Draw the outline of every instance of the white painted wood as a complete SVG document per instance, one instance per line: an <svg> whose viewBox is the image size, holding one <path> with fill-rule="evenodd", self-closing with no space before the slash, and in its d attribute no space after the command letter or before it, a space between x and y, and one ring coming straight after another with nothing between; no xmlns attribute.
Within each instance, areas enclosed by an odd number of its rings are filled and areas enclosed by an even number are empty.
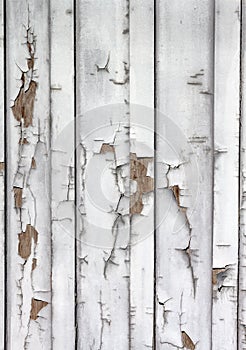
<svg viewBox="0 0 246 350"><path fill-rule="evenodd" d="M75 229L74 184L74 160L73 156L75 144L74 135L74 49L73 28L74 14L73 1L67 0L60 2L53 0L50 3L50 46L51 50L50 55L51 82L51 114L52 122L51 145L52 203L52 342L52 349L74 349L75 343L75 297L74 293L75 277Z"/></svg>
<svg viewBox="0 0 246 350"><path fill-rule="evenodd" d="M7 287L7 343L7 349L51 349L51 330L50 283L51 274L50 245L50 228L49 177L44 177L48 166L47 159L47 153L49 146L49 124L50 120L49 101L49 69L48 6L46 2L29 0L28 3L11 0L6 3L7 53L7 117L8 143L7 141L8 184L7 188L8 196L7 272L8 276Z"/></svg>
<svg viewBox="0 0 246 350"><path fill-rule="evenodd" d="M97 350L120 349L160 349L223 350L246 349L246 270L245 195L246 191L245 72L245 2L237 0L157 0L112 0L76 1L76 9L72 0L43 2L39 0L24 2L9 0L6 4L7 81L6 118L4 110L4 77L3 2L0 2L0 126L0 348L4 350L4 334L6 330L7 350L32 349L92 349ZM7 202L4 204L4 151L7 155ZM156 116L157 149L154 153L154 120ZM4 286L4 258L7 258L7 285ZM8 142L4 146L4 123L6 119ZM239 139L240 98L241 102L241 143ZM7 320L4 308L5 288L7 293ZM154 29L156 23L156 57L154 57ZM154 178L156 178L156 208L154 208ZM76 50L76 87L74 80L74 58ZM8 226L3 226L6 205ZM76 19L76 38L74 47L74 15ZM4 257L5 231L8 255ZM242 60L240 65L240 42L242 38ZM153 111L155 97L158 111ZM156 219L156 236L152 233ZM240 209L240 228L237 222ZM76 147L76 165L73 156ZM156 64L156 77L154 71L154 59ZM240 91L240 68L242 77Z"/></svg>
<svg viewBox="0 0 246 350"><path fill-rule="evenodd" d="M129 94L129 15L128 2L124 0L112 0L104 2L98 0L92 2L83 0L77 3L77 131L78 135L77 182L78 223L77 272L77 295L78 349L113 349L126 350L129 345L129 247Z"/></svg>
<svg viewBox="0 0 246 350"><path fill-rule="evenodd" d="M3 6L3 0L0 3L0 116L1 114L0 121L0 316L0 349L3 350L4 348L4 336L5 318L4 314L5 310L4 302L5 298L5 285L4 287L5 279L5 248L5 224L4 226L5 219L4 184L4 154L5 150L4 139L4 125L5 121L4 100L4 88L5 90L4 81L4 29Z"/></svg>
<svg viewBox="0 0 246 350"><path fill-rule="evenodd" d="M211 265L212 223L212 157L213 73L213 1L198 1L193 0L183 1L157 1L157 74L156 78L157 88L157 107L160 112L157 116L157 186L156 199L157 223L156 252L157 256L156 277L156 305L157 310L156 327L156 349L179 349L183 348L201 350L211 349L211 300L212 280Z"/></svg>
<svg viewBox="0 0 246 350"><path fill-rule="evenodd" d="M239 96L240 42L240 1L218 0L215 3L215 60L214 77L215 81L214 102L214 140L215 146L214 183L214 211L213 256L213 278L212 345L212 349L237 349L237 283L238 261L238 180L239 158ZM223 338L217 334L224 334Z"/></svg>
<svg viewBox="0 0 246 350"><path fill-rule="evenodd" d="M154 178L154 1L148 0L143 3L134 0L130 2L130 118L131 154L135 154L140 163L144 160L148 160L149 177ZM154 278L154 193L153 188L143 195L144 206L141 213L131 215L131 239L130 262L130 291L131 295L130 302L130 349L135 349L152 348L153 343L154 315L153 305Z"/></svg>
<svg viewBox="0 0 246 350"><path fill-rule="evenodd" d="M244 1L242 3L241 23L242 27L241 58L241 88L240 92L241 104L241 114L240 119L241 129L240 138L241 136L240 149L240 221L240 247L239 254L240 252L239 269L239 279L238 322L238 349L246 350L246 277L245 279L246 273L246 199L246 151L246 102L245 98L246 94L246 87L245 83L246 75L245 67L246 57L246 34L245 30L246 16L246 5Z"/></svg>

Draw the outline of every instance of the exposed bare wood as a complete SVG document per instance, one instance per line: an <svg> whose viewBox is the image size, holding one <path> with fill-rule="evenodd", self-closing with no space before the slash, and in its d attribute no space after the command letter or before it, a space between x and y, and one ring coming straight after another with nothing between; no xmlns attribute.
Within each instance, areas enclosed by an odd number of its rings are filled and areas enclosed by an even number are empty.
<svg viewBox="0 0 246 350"><path fill-rule="evenodd" d="M27 260L31 254L32 250L32 240L36 246L38 242L38 233L35 229L35 228L30 225L27 225L26 227L26 231L21 233L18 235L19 241L18 249L18 253L23 259Z"/></svg>
<svg viewBox="0 0 246 350"><path fill-rule="evenodd" d="M156 328L156 349L184 348L206 350L211 347L211 290L212 280L211 263L212 251L211 247L212 237L212 167L213 151L212 146L213 80L213 1L201 1L189 0L184 2L176 1L157 1L157 77L157 123L156 127L157 137L157 190L156 194L157 230L156 304L157 311Z"/></svg>
<svg viewBox="0 0 246 350"><path fill-rule="evenodd" d="M0 137L0 350L41 350L45 349L126 350L150 349L157 350L246 350L246 268L245 195L246 191L245 72L245 33L246 9L244 0L144 0L72 1L10 0L0 1Z"/></svg>
<svg viewBox="0 0 246 350"><path fill-rule="evenodd" d="M35 299L33 297L32 301L30 317L31 320L38 320L36 319L40 316L38 315L41 310L47 305L48 305L48 303L44 301Z"/></svg>
<svg viewBox="0 0 246 350"><path fill-rule="evenodd" d="M124 350L129 347L129 281L130 277L129 268L129 172L129 66L129 2L125 0L112 0L105 2L98 0L90 2L84 0L77 3L77 135L78 139L77 158L78 169L77 176L78 230L77 237L77 286L78 348L113 349Z"/></svg>
<svg viewBox="0 0 246 350"><path fill-rule="evenodd" d="M131 184L130 208L131 216L131 228L130 271L130 349L153 348L154 336L154 278L154 165L154 45L154 0L148 0L141 4L135 0L130 2L129 16L130 24L130 136L131 140L130 149L130 160L131 170L130 174Z"/></svg>
<svg viewBox="0 0 246 350"><path fill-rule="evenodd" d="M214 144L215 149L214 168L214 209L213 232L213 275L216 270L216 282L213 286L212 337L212 349L222 349L235 348L237 344L237 310L238 250L238 188L239 150L239 98L240 78L239 74L240 64L240 13L240 0L215 0L215 49L214 88ZM217 335L222 333L224 334L223 338Z"/></svg>
<svg viewBox="0 0 246 350"><path fill-rule="evenodd" d="M30 0L27 4L13 0L6 3L6 34L7 50L6 54L7 70L7 97L6 101L7 113L7 161L8 225L7 246L8 254L7 268L7 337L8 341L6 349L51 349L51 323L50 292L51 288L50 229L49 177L48 151L50 139L49 127L50 121L49 105L50 101L49 90L49 77L48 4Z"/></svg>

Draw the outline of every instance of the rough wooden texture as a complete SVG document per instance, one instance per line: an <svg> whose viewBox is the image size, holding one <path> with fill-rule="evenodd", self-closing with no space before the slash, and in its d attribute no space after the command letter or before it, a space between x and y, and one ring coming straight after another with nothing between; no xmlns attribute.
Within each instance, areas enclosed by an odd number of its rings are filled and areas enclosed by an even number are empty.
<svg viewBox="0 0 246 350"><path fill-rule="evenodd" d="M238 349L246 350L246 84L245 86L246 78L246 72L245 68L246 58L246 33L245 29L246 19L246 5L244 1L242 3L241 24L242 28L241 55L241 87L240 91L241 103L241 116L240 120L241 128L240 138L241 136L240 149L240 203L239 201L240 209L240 246L239 252L240 256L239 265L239 287L238 323Z"/></svg>
<svg viewBox="0 0 246 350"><path fill-rule="evenodd" d="M141 4L135 0L130 2L130 120L130 136L131 140L130 149L130 165L131 193L130 202L131 222L130 275L130 349L152 348L154 337L153 331L154 327L154 311L153 307L154 279L154 185L154 67L154 1L148 0Z"/></svg>
<svg viewBox="0 0 246 350"><path fill-rule="evenodd" d="M6 102L7 116L6 120L8 133L7 154L8 177L7 182L8 203L7 250L7 310L8 314L7 325L7 349L51 349L51 322L50 293L51 289L50 278L51 274L50 243L50 228L49 177L45 176L46 169L48 172L48 151L50 139L49 126L50 120L49 71L48 4L44 2L31 1L27 3L11 0L6 3L6 36L7 50L6 54L7 70L7 98ZM36 266L33 270L33 262L36 258ZM34 305L34 300L38 300L38 306ZM33 159L35 159L35 169L33 165ZM42 17L42 26L39 22Z"/></svg>
<svg viewBox="0 0 246 350"><path fill-rule="evenodd" d="M233 349L237 347L237 311L238 303L237 298L238 266L238 201L239 147L239 99L240 77L239 73L240 65L240 1L218 0L215 3L215 27L214 98L214 211L213 234L213 272L216 272L216 280L213 286L212 333L212 349ZM223 338L217 335L224 333Z"/></svg>
<svg viewBox="0 0 246 350"><path fill-rule="evenodd" d="M52 345L52 349L73 349L75 345L75 296L74 292L75 276L75 218L74 195L74 151L75 147L74 132L74 65L73 18L74 12L73 1L69 0L59 2L52 0L50 3L50 34L51 46L50 59L51 75L50 79L51 87L51 116L52 120L51 147L51 151L50 155L51 165L52 185L51 189L52 219Z"/></svg>
<svg viewBox="0 0 246 350"><path fill-rule="evenodd" d="M113 349L125 350L129 345L129 250L128 246L129 242L129 137L129 4L127 0L112 0L105 2L97 0L93 2L83 0L77 3L77 133L78 137L77 162L77 192L78 218L77 279L78 348ZM111 146L106 153L104 143Z"/></svg>
<svg viewBox="0 0 246 350"><path fill-rule="evenodd" d="M156 192L157 230L156 254L157 258L156 274L156 302L157 306L156 333L156 349L179 349L183 348L205 350L211 348L211 295L212 273L211 269L212 215L212 161L213 157L212 140L213 92L213 1L200 1L190 0L183 2L175 1L157 1L157 77L157 107L160 112L157 115L157 188Z"/></svg>
<svg viewBox="0 0 246 350"><path fill-rule="evenodd" d="M244 0L144 0L100 0L26 1L10 0L0 3L0 162L0 350L86 349L93 350L173 350L246 350L246 252L245 211L246 175L245 40L246 9ZM4 39L3 21L4 9L6 34Z"/></svg>

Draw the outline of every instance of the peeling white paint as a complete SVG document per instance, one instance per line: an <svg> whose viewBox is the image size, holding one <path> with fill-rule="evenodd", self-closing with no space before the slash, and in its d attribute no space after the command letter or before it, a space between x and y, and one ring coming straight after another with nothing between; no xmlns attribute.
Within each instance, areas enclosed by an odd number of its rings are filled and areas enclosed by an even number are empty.
<svg viewBox="0 0 246 350"><path fill-rule="evenodd" d="M50 304L51 300L50 293L51 288L50 281L50 233L49 194L44 180L47 163L47 152L49 145L49 72L47 62L49 57L48 36L48 5L29 1L28 6L17 1L12 1L7 3L7 17L7 61L10 68L7 72L8 87L7 92L7 119L8 141L7 145L8 179L8 226L7 247L8 251L7 274L7 313L13 317L8 317L7 328L8 349L36 349L51 348L51 311ZM18 122L15 118L10 108L14 103L20 89L19 80L24 73L25 90L27 91L31 80L37 82L38 86L34 102L33 117L29 122L22 120ZM27 224L32 225L38 233L37 244L32 244L31 254L26 261L18 255L18 234L25 231ZM49 303L35 321L30 318L32 297ZM21 207L15 208L13 186L17 186L23 189L22 194ZM33 258L37 259L36 269L32 271ZM30 66L27 60L32 58L31 51L35 57ZM32 161L35 157L36 169L32 168ZM38 24L41 15L42 19L42 29Z"/></svg>
<svg viewBox="0 0 246 350"><path fill-rule="evenodd" d="M156 196L157 234L156 309L156 349L183 349L183 331L198 345L194 348L201 350L208 350L211 345L211 283L212 201L212 137L211 132L212 98L200 92L213 90L212 74L213 48L211 39L213 35L213 1L193 1L183 2L177 1L167 2L157 1L158 18L157 26L157 107L161 111L157 115L157 187ZM172 186L178 186L176 195Z"/></svg>
<svg viewBox="0 0 246 350"><path fill-rule="evenodd" d="M246 145L245 120L246 113L245 96L245 72L245 51L246 47L245 45L246 39L245 34L245 30L243 30L242 35L242 49L241 76L242 81L241 90L241 117L240 121L241 125L241 135L240 153L241 157L240 172L240 216L240 246L239 285L239 306L238 310L239 314L238 335L238 343L240 349L245 350L246 348L246 280L245 276L246 270L246 233L245 229L246 219L246 211L245 213L246 205L245 197L246 189L246 170L245 172L246 162L245 149ZM242 4L242 22L245 26L246 14L246 9L244 1Z"/></svg>
<svg viewBox="0 0 246 350"><path fill-rule="evenodd" d="M245 104L244 99L245 81L245 3L238 0L137 1L133 0L77 1L76 8L71 0L45 2L30 0L24 3L16 0L6 1L6 39L3 38L3 1L0 7L0 113L0 191L0 349L14 350L25 349L89 349L93 350L130 349L246 350L245 215ZM6 116L4 119L4 54L3 39L6 40ZM4 166L7 170L7 203L4 203ZM7 208L7 228L3 226ZM7 286L3 285L7 266ZM3 164L5 151L8 164ZM4 136L4 121L8 133ZM6 294L6 321L4 300Z"/></svg>
<svg viewBox="0 0 246 350"><path fill-rule="evenodd" d="M74 84L74 66L73 62L74 58L73 17L67 13L68 8L73 13L73 2L70 0L59 2L51 0L50 5L50 14L51 18L50 29L50 66L51 70L50 74L51 94L51 118L52 122L51 137L51 148L49 158L51 165L51 204L52 226L52 349L73 349L75 345L75 229L75 210L74 201L75 195L74 191L75 187L74 178L74 152L75 148L74 131L74 96L73 92Z"/></svg>
<svg viewBox="0 0 246 350"><path fill-rule="evenodd" d="M217 0L215 8L215 62L214 81L215 85L214 98L214 136L215 148L221 152L215 153L214 164L214 211L213 234L213 268L226 268L224 281L218 281L213 285L212 336L212 349L220 349L237 348L237 312L238 302L237 298L238 268L238 189L239 183L238 179L239 169L239 96L240 78L239 74L240 64L240 23L237 12L240 8L240 1L223 1ZM223 339L217 335L224 333Z"/></svg>
<svg viewBox="0 0 246 350"><path fill-rule="evenodd" d="M129 34L127 30L129 25L128 14L128 2L124 0L104 2L98 1L91 3L84 1L77 3L77 49L77 94L78 104L77 111L78 147L77 200L81 214L78 218L78 261L77 265L78 287L77 313L78 321L78 348L105 349L115 348L122 350L128 348L129 336L129 247L129 184L129 81ZM111 145L111 151L99 153L103 144ZM95 22L100 30L94 31Z"/></svg>

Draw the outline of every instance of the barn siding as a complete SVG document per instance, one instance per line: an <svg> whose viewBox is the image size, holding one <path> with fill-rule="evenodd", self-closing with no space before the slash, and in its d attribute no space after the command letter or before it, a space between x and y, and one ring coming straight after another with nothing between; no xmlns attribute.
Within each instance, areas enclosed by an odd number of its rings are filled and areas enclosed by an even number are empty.
<svg viewBox="0 0 246 350"><path fill-rule="evenodd" d="M157 287L156 301L157 310L156 349L182 348L188 337L197 349L209 349L211 342L211 276L212 212L213 150L212 129L213 105L213 1L196 1L182 2L178 1L158 1L157 40L157 128L157 176L158 187L156 194L157 229L157 269L156 273Z"/></svg>
<svg viewBox="0 0 246 350"><path fill-rule="evenodd" d="M75 342L75 297L74 293L75 289L75 239L74 235L75 227L75 222L74 149L75 142L74 137L74 63L74 9L73 0L59 2L50 0L50 59L51 117L51 148L49 154L49 161L51 165L51 203L52 226L51 230L52 240L51 242L52 248L52 341L53 349L63 349L61 348L73 349Z"/></svg>
<svg viewBox="0 0 246 350"><path fill-rule="evenodd" d="M0 290L0 349L95 349L144 349L237 350L246 349L245 332L245 143L245 76L245 4L243 0L172 0L147 0L140 2L133 0L68 0L43 2L39 0L17 1L0 1L0 114Z"/></svg>
<svg viewBox="0 0 246 350"><path fill-rule="evenodd" d="M213 330L212 341L213 349L222 349L235 348L237 344L238 266L238 214L239 210L238 203L239 179L239 113L240 103L239 99L240 79L240 1L216 1L215 6L215 57L214 80L214 191L213 269L214 278L213 291ZM224 332L223 339L217 336Z"/></svg>
<svg viewBox="0 0 246 350"><path fill-rule="evenodd" d="M49 63L49 11L47 3L38 1L29 1L28 4L17 1L6 2L6 65L7 69L6 118L8 140L7 145L7 209L8 213L7 228L7 283L6 287L7 309L7 349L42 349L51 347L51 234L49 176L50 169L47 158L50 141L50 98ZM42 17L42 25L39 24Z"/></svg>

